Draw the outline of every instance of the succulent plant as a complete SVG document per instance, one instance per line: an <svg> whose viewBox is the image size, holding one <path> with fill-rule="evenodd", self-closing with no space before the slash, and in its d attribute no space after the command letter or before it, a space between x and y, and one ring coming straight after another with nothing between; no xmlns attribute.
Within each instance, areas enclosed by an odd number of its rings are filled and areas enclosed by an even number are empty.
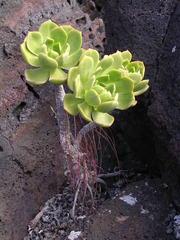
<svg viewBox="0 0 180 240"><path fill-rule="evenodd" d="M115 119L108 113L116 109L124 110L136 104L135 96L142 94L148 89L148 80L143 80L145 68L143 63L139 61L131 62L132 54L128 51L122 52L118 51L112 55L106 56L99 62L99 55L97 51L89 48L81 57L81 60L78 66L74 67L69 70L67 83L69 88L73 93L66 94L64 100L64 109L70 114L75 116L79 113L86 120L90 122L94 121L98 124L104 127L108 127L112 125Z"/></svg>
<svg viewBox="0 0 180 240"><path fill-rule="evenodd" d="M135 97L145 92L148 88L148 80L143 80L145 69L143 62L137 61L132 62L132 54L128 51L120 52L120 51L108 56L106 54L100 62L99 57L99 53L95 50L91 49L85 50L81 49L82 40L81 33L70 26L59 26L49 19L40 26L39 31L29 32L21 46L21 53L27 63L36 68L32 69L25 69L25 75L26 79L29 83L38 85L43 84L48 80L54 84L61 85L67 81L68 86L72 93L65 94L64 101L64 109L70 114L75 116L79 113L86 120L90 122L93 121L102 126L107 127L111 126L115 119L108 113L115 109L124 110L137 104Z"/></svg>
<svg viewBox="0 0 180 240"><path fill-rule="evenodd" d="M43 84L48 80L54 84L63 84L67 79L67 74L62 69L68 70L69 68L74 66L77 64L82 52L81 46L82 42L81 32L77 31L73 27L69 26L59 26L50 20L48 20L41 25L38 31L29 32L23 43L21 45L21 52L24 59L28 64L37 68L33 69L26 69L25 72L26 80L32 84L38 85Z"/></svg>

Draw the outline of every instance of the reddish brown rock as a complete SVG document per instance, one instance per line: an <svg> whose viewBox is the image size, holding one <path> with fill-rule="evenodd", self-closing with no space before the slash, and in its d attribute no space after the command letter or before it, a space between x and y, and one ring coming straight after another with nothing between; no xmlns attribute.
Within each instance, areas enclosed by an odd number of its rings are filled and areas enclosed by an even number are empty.
<svg viewBox="0 0 180 240"><path fill-rule="evenodd" d="M38 29L41 23L50 18L58 24L70 24L82 31L83 38L85 43L84 48L93 47L98 49L103 53L103 46L102 42L105 37L104 30L104 25L102 19L96 19L93 23L87 13L83 12L74 0L70 6L69 1L62 0L52 1L47 0L35 1L19 0L13 1L7 0L1 1L0 12L1 27L0 30L0 40L1 44L0 51L0 239L5 240L19 240L26 236L26 229L29 222L36 214L42 204L50 197L57 193L57 182L60 186L64 180L64 172L63 165L59 158L58 141L58 129L56 120L50 106L55 110L54 91L54 87L50 84L40 87L31 86L25 82L24 75L24 70L27 66L21 56L19 44L22 43L28 31L34 31ZM96 38L92 40L95 34Z"/></svg>

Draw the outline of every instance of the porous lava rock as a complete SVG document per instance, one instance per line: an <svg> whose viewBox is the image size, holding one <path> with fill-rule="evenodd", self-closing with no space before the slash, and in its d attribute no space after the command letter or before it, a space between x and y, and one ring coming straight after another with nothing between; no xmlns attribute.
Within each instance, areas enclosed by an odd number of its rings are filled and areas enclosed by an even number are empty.
<svg viewBox="0 0 180 240"><path fill-rule="evenodd" d="M103 42L105 37L103 19L96 19L92 22L88 14L81 10L76 1L55 0L42 0L38 1L32 0L0 1L0 40L1 44L0 49L0 239L5 240L21 240L27 233L27 226L32 218L36 215L40 207L49 198L53 196L57 193L57 182L60 187L65 179L63 165L63 156L59 154L59 146L57 121L52 110L56 111L54 96L54 87L48 83L44 86L39 87L30 85L24 81L24 71L26 64L23 59L20 52L20 43L22 43L28 31L37 31L42 22L50 19L59 25L64 24L69 24L81 31L84 43L84 48L92 47L97 49L103 54ZM90 8L92 9L94 5L91 1Z"/></svg>
<svg viewBox="0 0 180 240"><path fill-rule="evenodd" d="M180 81L180 27L180 2L176 0L155 1L139 0L118 1L110 0L108 1L94 1L102 5L104 13L104 18L107 38L106 53L111 53L118 49L122 51L128 49L132 52L134 60L140 59L145 63L146 69L146 78L150 80L150 90L144 95L139 97L137 106L124 112L120 112L116 113L116 122L114 126L113 131L117 138L121 139L123 134L122 142L127 141L131 151L137 153L132 157L137 164L147 166L147 170L151 176L161 176L171 185L174 202L180 208L180 193L178 189L180 189L180 117L180 109L179 105L180 101L179 85Z"/></svg>

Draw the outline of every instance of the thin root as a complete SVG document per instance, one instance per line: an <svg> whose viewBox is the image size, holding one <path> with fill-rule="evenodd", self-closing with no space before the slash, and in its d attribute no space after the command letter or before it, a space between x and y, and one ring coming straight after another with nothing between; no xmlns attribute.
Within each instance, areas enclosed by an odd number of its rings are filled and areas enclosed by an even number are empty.
<svg viewBox="0 0 180 240"><path fill-rule="evenodd" d="M82 182L81 180L78 184L78 185L75 195L73 206L72 210L72 214L71 215L74 220L75 218L75 209L77 200L81 186Z"/></svg>

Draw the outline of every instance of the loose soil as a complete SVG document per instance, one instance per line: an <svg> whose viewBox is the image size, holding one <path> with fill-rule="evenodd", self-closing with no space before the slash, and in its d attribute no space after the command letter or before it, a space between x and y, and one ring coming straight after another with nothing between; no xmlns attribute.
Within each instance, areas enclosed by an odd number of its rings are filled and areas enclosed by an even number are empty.
<svg viewBox="0 0 180 240"><path fill-rule="evenodd" d="M23 240L40 239L38 240L44 239L48 240L52 239L61 240L81 240L118 240L122 239L135 240L147 239L168 240L176 239L174 234L174 218L177 213L169 196L169 186L160 179L147 179L127 184L124 188L112 188L109 192L109 198L102 203L103 197L99 202L100 204L92 215L88 216L82 210L81 206L77 206L77 217L76 222L73 222L69 213L73 200L72 195L69 190L65 189L62 194L58 195L50 200L45 204L46 208L51 205L50 209L45 211L35 230L31 230L28 237ZM73 233L78 233L79 237L72 237ZM59 216L57 213L59 210Z"/></svg>

